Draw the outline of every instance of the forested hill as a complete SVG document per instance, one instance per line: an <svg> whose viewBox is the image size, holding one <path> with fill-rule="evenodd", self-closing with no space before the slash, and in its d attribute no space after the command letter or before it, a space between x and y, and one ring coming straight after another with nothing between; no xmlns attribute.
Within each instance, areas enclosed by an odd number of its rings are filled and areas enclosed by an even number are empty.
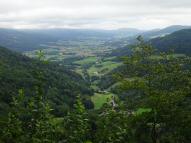
<svg viewBox="0 0 191 143"><path fill-rule="evenodd" d="M191 29L184 29L179 31L178 31L171 34L167 35L163 37L156 38L149 41L151 44L161 51L170 51L168 50L173 49L175 53L189 54L190 56L191 52Z"/></svg>
<svg viewBox="0 0 191 143"><path fill-rule="evenodd" d="M2 112L12 99L12 97L18 95L18 90L23 88L26 96L33 96L35 87L39 82L39 78L38 80L37 75L38 71L43 73L45 94L50 100L53 107L55 107L55 113L60 115L60 112L64 112L68 107L72 105L75 97L80 94L86 95L90 95L93 93L90 89L88 84L83 80L81 76L67 69L63 66L52 63L44 64L40 61L31 59L18 53L13 52L5 48L0 47L0 106L1 104L0 111Z"/></svg>
<svg viewBox="0 0 191 143"><path fill-rule="evenodd" d="M142 33L141 35L142 35L144 39L148 39L148 40L152 38L161 37L172 33L180 30L187 29L191 28L191 26L176 25L174 25L161 29L156 29Z"/></svg>
<svg viewBox="0 0 191 143"><path fill-rule="evenodd" d="M177 31L162 37L160 37L154 38L150 40L144 39L146 41L153 46L158 50L161 52L168 52L172 50L174 51L174 53L180 54L184 54L191 55L191 29L183 29L178 31ZM116 49L115 48L109 56L124 56L129 54L130 52L130 47L133 45L126 45L126 46ZM143 37L144 38L144 34Z"/></svg>

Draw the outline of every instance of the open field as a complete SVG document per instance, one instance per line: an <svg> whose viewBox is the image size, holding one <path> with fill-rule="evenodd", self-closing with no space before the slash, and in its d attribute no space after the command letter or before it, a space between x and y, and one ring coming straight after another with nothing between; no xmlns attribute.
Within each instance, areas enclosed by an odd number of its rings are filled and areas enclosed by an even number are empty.
<svg viewBox="0 0 191 143"><path fill-rule="evenodd" d="M184 54L172 54L167 56L170 58L171 57L175 58L179 58L187 56ZM158 60L163 59L163 57L159 55L153 55L152 57L151 55L151 59Z"/></svg>
<svg viewBox="0 0 191 143"><path fill-rule="evenodd" d="M91 99L94 104L94 108L96 109L100 109L103 105L103 104L108 102L106 101L111 98L114 94L110 93L98 94L100 93L95 93L95 95L91 97Z"/></svg>
<svg viewBox="0 0 191 143"><path fill-rule="evenodd" d="M121 63L114 62L110 61L105 61L107 62L102 62L98 64L93 65L93 66L88 69L88 72L90 76L97 76L95 75L101 76L107 73L121 65Z"/></svg>
<svg viewBox="0 0 191 143"><path fill-rule="evenodd" d="M81 60L76 61L73 63L77 64L82 65L92 64L96 63L97 59L97 57L91 56L93 57L88 57Z"/></svg>

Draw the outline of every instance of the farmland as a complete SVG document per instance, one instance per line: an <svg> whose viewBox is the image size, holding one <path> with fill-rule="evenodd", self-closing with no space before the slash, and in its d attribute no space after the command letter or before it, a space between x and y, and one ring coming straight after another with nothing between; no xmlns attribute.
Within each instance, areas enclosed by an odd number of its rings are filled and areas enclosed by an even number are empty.
<svg viewBox="0 0 191 143"><path fill-rule="evenodd" d="M99 94L101 93L97 93L93 96L91 97L93 98L91 98L94 104L94 108L96 109L100 109L101 108L103 104L107 102L107 100L112 99L110 98L114 95L111 93L103 93Z"/></svg>
<svg viewBox="0 0 191 143"><path fill-rule="evenodd" d="M112 56L106 56L116 47L109 47L104 44L107 41L96 39L80 39L82 40L78 40L72 41L73 40L65 41L60 41L46 45L43 46L46 47L42 50L46 59L49 61L53 61L69 67L74 71L79 74L85 79L89 82L91 83L91 88L96 92L94 96L90 99L94 102L95 106L95 108L99 108L106 102L108 97L111 97L112 93L107 89L108 94L101 94L98 92L106 92L100 90L98 84L101 78L112 71L113 70L123 64L117 60L115 56L111 57ZM35 50L34 51L26 52L24 54L30 57L37 57L37 52L39 51Z"/></svg>

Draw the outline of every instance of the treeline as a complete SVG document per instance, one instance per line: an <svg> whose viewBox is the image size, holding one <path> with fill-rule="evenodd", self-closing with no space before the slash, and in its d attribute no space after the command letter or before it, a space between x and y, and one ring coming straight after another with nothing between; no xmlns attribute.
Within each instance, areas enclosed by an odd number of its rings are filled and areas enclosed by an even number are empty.
<svg viewBox="0 0 191 143"><path fill-rule="evenodd" d="M116 87L117 96L113 98L99 110L86 110L79 96L76 100L72 110L68 111L67 115L57 118L51 114L53 109L46 99L43 86L44 82L40 72L37 77L41 82L35 86L34 95L32 98L26 98L25 91L24 89L19 90L19 95L13 98L9 114L1 122L2 128L0 129L1 133L1 142L10 143L16 143L20 142L27 143L79 143L190 143L191 139L190 133L191 131L191 107L190 103L191 99L191 57L177 57L170 53L162 53L159 55L152 46L145 44L140 36L138 39L140 44L136 46L132 49L132 54L123 58L126 72L114 75L119 83Z"/></svg>

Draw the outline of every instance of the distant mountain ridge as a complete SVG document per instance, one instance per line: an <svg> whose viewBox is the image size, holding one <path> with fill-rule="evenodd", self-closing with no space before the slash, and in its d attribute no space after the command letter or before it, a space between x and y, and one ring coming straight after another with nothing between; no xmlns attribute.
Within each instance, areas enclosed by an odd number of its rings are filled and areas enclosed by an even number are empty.
<svg viewBox="0 0 191 143"><path fill-rule="evenodd" d="M191 28L191 26L187 26L177 25L172 25L174 26L170 26L163 29L153 30L146 32L145 32L141 34L143 37L143 38L148 39L150 39L158 37L162 37L164 36L172 33L183 29L187 29Z"/></svg>
<svg viewBox="0 0 191 143"><path fill-rule="evenodd" d="M150 41L148 40L153 39L159 37L163 37L174 32L184 29L188 29L191 28L191 26L174 25L161 29L155 29L141 32L135 35L127 37L123 37L119 39L114 40L108 43L107 41L106 45L113 46L117 48L123 49L124 45L126 48L126 45L132 44L136 44L137 42L136 38L141 35L144 39L146 41Z"/></svg>
<svg viewBox="0 0 191 143"><path fill-rule="evenodd" d="M142 32L141 30L133 29L129 28L131 29L126 29L122 30L122 29L113 30L109 30L89 29L48 29L24 30L4 29L0 29L0 45L7 47L12 50L17 51L23 52L24 51L29 51L43 48L47 48L41 45L47 44L51 42L55 42L61 40L75 40L95 38L103 40L111 39L115 37L126 37L135 35Z"/></svg>
<svg viewBox="0 0 191 143"><path fill-rule="evenodd" d="M48 41L55 41L57 40L53 37L45 34L26 32L26 31L10 29L0 29L0 45L6 47L15 51L28 51L36 49L40 49L41 46L40 45L47 42Z"/></svg>
<svg viewBox="0 0 191 143"><path fill-rule="evenodd" d="M172 50L176 53L183 54L191 55L191 28L189 29L184 29L174 32L170 34L167 34L166 36L154 38L147 41L145 41L149 44L150 44L160 51L163 52L170 52L168 51ZM129 54L130 53L130 49L128 48L132 45L126 45L128 46L121 47L117 49L113 50L113 52L109 55L112 56L124 56Z"/></svg>
<svg viewBox="0 0 191 143"><path fill-rule="evenodd" d="M117 48L121 48L125 45L129 44L136 43L136 38L138 35L142 35L145 40L148 40L153 39L157 37L162 37L169 34L182 29L186 29L191 28L191 26L187 26L175 25L174 26L170 26L163 29L157 29L148 31L144 31L137 29L131 28L127 28L112 30L89 29L38 29L28 30L22 29L18 30L12 29L0 29L0 45L7 47L12 50L21 52L34 50L38 49L47 48L44 45L61 40L67 41L72 40L81 40L94 38L101 40L106 40L105 45L108 46L114 46Z"/></svg>
<svg viewBox="0 0 191 143"><path fill-rule="evenodd" d="M187 54L191 55L191 28L189 29L185 29L177 31L171 34L167 35L163 37L161 37L155 38L150 40L149 43L150 43L160 51L169 51L170 49L174 50L175 53Z"/></svg>

